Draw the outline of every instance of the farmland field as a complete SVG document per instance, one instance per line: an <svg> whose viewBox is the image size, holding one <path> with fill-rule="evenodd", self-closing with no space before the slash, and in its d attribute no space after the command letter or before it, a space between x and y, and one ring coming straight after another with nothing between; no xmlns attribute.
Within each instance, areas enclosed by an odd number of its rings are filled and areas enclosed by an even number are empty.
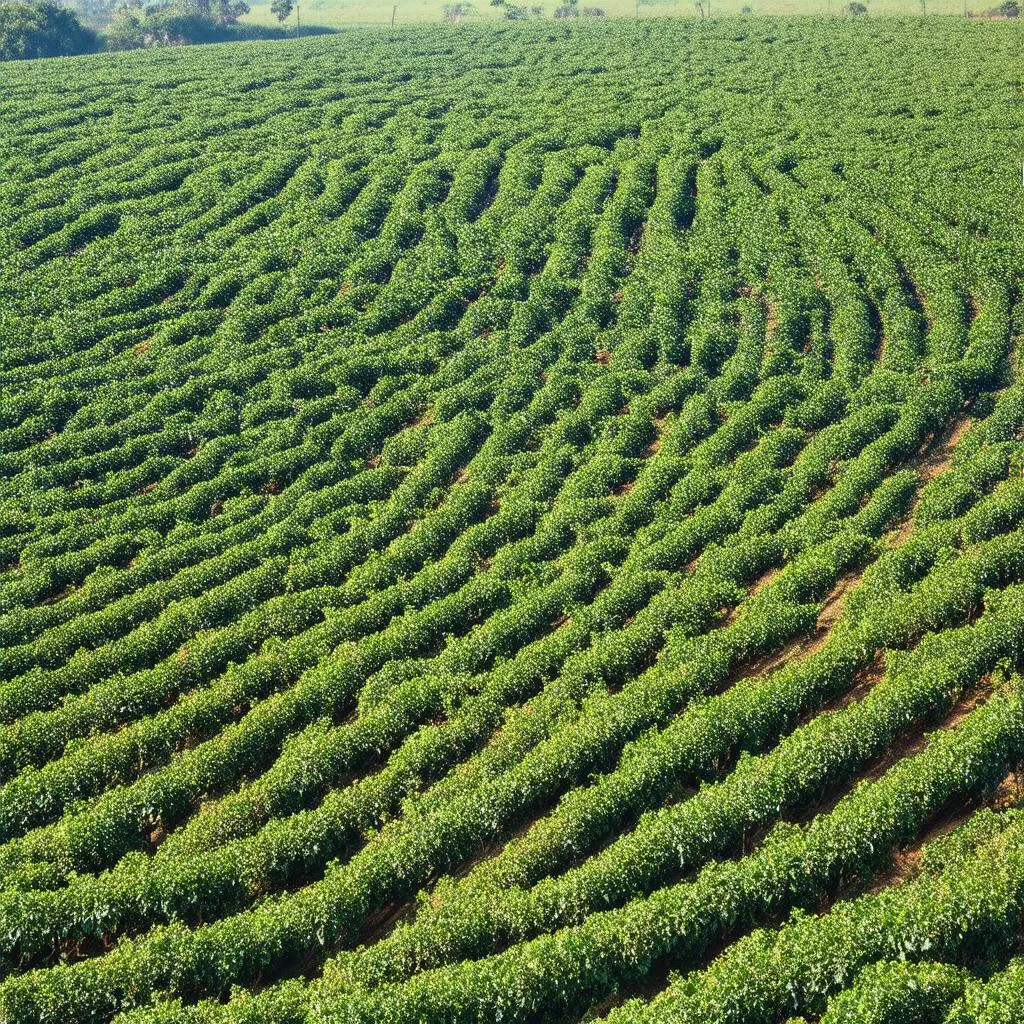
<svg viewBox="0 0 1024 1024"><path fill-rule="evenodd" d="M1024 524L1024 231L1024 32L1010 21L739 19L369 29L291 42L183 48L3 66L0 91L0 1022L389 1024L608 1020L609 1024L1000 1024L1024 1017Z"/></svg>
<svg viewBox="0 0 1024 1024"><path fill-rule="evenodd" d="M441 22L457 0L300 0L298 15L293 14L283 24L290 30L308 31L313 26L331 29L360 25L388 25L394 13L397 28L427 22ZM712 0L711 12L714 17L750 14L758 16L781 15L839 17L843 12L843 0ZM700 19L701 13L694 0L597 0L590 6L599 7L607 17L644 19L685 18ZM926 16L964 16L966 11L977 17L996 6L992 0L933 0L924 0ZM505 7L490 4L490 0L460 0L465 5L457 23L461 26L480 25L505 19ZM922 14L921 0L869 0L870 15L917 17ZM281 24L271 9L270 0L253 0L250 12L242 18L243 24L277 26ZM530 21L538 17L552 18L561 0L544 0L539 4L527 4L528 11L539 7L541 14L530 13ZM707 11L706 0L701 0Z"/></svg>

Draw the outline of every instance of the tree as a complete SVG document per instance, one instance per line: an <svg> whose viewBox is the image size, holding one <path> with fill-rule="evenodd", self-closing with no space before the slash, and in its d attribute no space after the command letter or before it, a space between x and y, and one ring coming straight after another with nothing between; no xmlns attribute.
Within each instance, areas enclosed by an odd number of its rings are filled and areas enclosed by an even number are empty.
<svg viewBox="0 0 1024 1024"><path fill-rule="evenodd" d="M845 5L844 10L847 14L854 16L860 16L868 14L868 9L865 3L859 2L856 0L853 0Z"/></svg>
<svg viewBox="0 0 1024 1024"><path fill-rule="evenodd" d="M144 7L136 0L134 6L122 8L106 33L107 46L111 49L134 49L144 47L225 41L239 38L237 20L250 9L244 0L173 0Z"/></svg>
<svg viewBox="0 0 1024 1024"><path fill-rule="evenodd" d="M95 33L82 26L72 11L49 2L37 3L0 3L0 60L23 59L81 54L94 51L99 44Z"/></svg>
<svg viewBox="0 0 1024 1024"><path fill-rule="evenodd" d="M292 0L272 0L271 6L271 10L279 22L283 22L292 14L294 7Z"/></svg>

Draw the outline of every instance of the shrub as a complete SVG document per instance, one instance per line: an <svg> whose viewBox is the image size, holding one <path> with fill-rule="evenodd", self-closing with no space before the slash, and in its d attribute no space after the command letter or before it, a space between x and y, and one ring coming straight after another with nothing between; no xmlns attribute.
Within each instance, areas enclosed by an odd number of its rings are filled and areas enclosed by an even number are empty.
<svg viewBox="0 0 1024 1024"><path fill-rule="evenodd" d="M94 51L97 47L97 37L93 32L81 25L73 12L56 4L44 2L40 3L17 3L0 5L0 60L24 59L81 54Z"/></svg>

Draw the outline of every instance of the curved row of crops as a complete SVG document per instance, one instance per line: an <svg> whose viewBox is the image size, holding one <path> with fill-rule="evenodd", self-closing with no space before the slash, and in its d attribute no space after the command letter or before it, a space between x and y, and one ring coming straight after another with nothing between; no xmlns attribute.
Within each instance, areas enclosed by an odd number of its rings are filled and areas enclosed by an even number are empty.
<svg viewBox="0 0 1024 1024"><path fill-rule="evenodd" d="M464 1021L1015 1021L1024 1003L1024 821L1016 807L1024 741L1024 393L1017 362L1024 317L1015 140L1020 141L1019 32L1013 25L754 21L423 30L4 67L0 105L0 1021L245 1022Z"/></svg>

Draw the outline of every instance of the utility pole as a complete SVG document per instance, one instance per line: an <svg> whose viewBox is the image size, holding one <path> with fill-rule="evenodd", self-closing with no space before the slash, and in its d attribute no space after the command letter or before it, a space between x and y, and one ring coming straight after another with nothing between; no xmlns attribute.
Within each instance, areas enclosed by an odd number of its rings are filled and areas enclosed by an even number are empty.
<svg viewBox="0 0 1024 1024"><path fill-rule="evenodd" d="M300 3L296 1L296 34L297 38L301 36L301 24Z"/></svg>
<svg viewBox="0 0 1024 1024"><path fill-rule="evenodd" d="M392 31L394 29L396 13L397 11L397 4L393 6L390 26Z"/></svg>

